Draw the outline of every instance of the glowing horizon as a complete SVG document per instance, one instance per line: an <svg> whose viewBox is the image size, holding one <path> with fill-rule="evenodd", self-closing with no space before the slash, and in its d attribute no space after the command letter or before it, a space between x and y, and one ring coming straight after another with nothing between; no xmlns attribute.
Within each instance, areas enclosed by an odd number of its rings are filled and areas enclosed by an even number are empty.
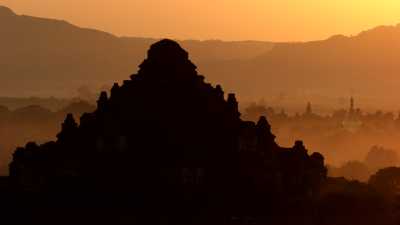
<svg viewBox="0 0 400 225"><path fill-rule="evenodd" d="M382 25L393 25L400 22L400 2L393 0L342 0L330 1L310 0L306 1L294 0L213 0L191 0L190 2L182 0L172 0L168 1L156 0L137 1L121 0L108 1L104 0L88 0L84 1L76 0L0 0L0 4L9 7L18 14L65 20L82 27L94 28L122 36L151 37L156 38L165 37L179 39L195 39L248 40L279 41L306 41L324 39L336 34L353 35L365 30Z"/></svg>

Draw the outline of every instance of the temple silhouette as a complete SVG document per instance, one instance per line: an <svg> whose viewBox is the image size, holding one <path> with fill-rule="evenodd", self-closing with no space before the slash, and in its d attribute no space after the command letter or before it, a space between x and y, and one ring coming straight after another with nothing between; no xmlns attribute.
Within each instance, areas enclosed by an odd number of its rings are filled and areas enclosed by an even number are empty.
<svg viewBox="0 0 400 225"><path fill-rule="evenodd" d="M239 218L266 215L267 221L274 221L274 215L300 215L308 209L300 207L308 204L318 193L321 184L326 178L326 171L322 154L309 152L300 140L290 148L280 147L276 142L266 117L261 117L257 123L242 120L235 94L225 94L220 85L214 86L206 82L204 76L198 74L195 66L189 59L188 53L172 40L162 40L152 45L147 57L139 67L139 71L121 84L115 83L109 93L102 91L97 102L97 108L94 112L84 114L78 123L72 114L68 114L55 141L40 145L31 142L15 151L10 167L10 179L14 189L26 193L42 194L56 193L76 200L76 204L84 200L78 196L95 196L105 200L98 205L113 203L134 208L142 223L179 223L183 224L204 222L206 218ZM56 204L62 204L62 200L58 199Z"/></svg>

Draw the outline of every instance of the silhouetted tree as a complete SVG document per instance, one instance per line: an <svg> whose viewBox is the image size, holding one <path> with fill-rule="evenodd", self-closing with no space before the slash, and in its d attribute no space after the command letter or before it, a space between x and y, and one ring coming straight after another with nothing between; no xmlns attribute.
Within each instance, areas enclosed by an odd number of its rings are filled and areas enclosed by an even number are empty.
<svg viewBox="0 0 400 225"><path fill-rule="evenodd" d="M368 183L377 190L381 193L387 196L391 197L398 196L400 193L400 168L396 167L389 167L380 170L369 179Z"/></svg>

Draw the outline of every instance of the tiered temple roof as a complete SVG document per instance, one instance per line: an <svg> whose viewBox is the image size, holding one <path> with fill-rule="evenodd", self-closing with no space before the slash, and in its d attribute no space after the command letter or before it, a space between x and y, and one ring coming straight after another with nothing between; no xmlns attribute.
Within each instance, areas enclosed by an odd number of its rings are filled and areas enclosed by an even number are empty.
<svg viewBox="0 0 400 225"><path fill-rule="evenodd" d="M108 95L105 91L100 94L96 111L82 115L79 126L70 113L66 118L56 141L39 146L30 142L25 148L17 149L10 167L10 175L20 189L43 190L53 189L66 191L75 190L85 190L115 192L123 191L137 193L150 199L159 196L158 201L164 198L187 199L187 196L218 196L224 199L232 199L232 196L243 196L242 200L255 198L246 198L247 193L252 196L256 193L260 195L273 196L291 194L304 196L317 191L319 184L326 176L323 156L315 152L311 157L302 142L297 142L293 148L282 148L277 145L266 117L261 117L257 124L241 120L238 103L234 94L225 95L220 84L214 87L205 81L204 77L198 74L195 66L189 59L188 53L172 40L163 40L152 45L145 60L139 67L139 71L121 85L115 83Z"/></svg>

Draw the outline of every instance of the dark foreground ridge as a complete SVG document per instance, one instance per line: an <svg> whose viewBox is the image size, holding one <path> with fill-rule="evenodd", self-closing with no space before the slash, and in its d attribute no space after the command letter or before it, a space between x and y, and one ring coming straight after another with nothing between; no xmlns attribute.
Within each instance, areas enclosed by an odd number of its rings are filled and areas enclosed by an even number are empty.
<svg viewBox="0 0 400 225"><path fill-rule="evenodd" d="M189 60L188 53L172 40L163 40L152 45L137 74L133 75L121 85L114 84L109 95L105 92L101 93L96 112L82 115L79 126L71 114L66 117L56 141L40 145L29 143L23 148L17 148L10 166L10 178L14 190L18 190L21 196L31 196L19 201L26 201L23 213L30 222L61 224L120 224L200 224L213 223L218 224L233 223L238 220L242 223L249 218L262 218L266 222L280 221L279 225L301 220L309 221L312 213L308 207L318 194L321 183L327 178L323 155L317 153L309 154L301 141L296 142L293 148L282 148L275 143L271 128L266 118L261 116L257 124L241 120L237 102L234 94L225 95L220 85L214 87L204 81L204 77L197 74L195 65ZM50 213L42 218L37 214L40 210ZM64 218L56 222L50 218Z"/></svg>

